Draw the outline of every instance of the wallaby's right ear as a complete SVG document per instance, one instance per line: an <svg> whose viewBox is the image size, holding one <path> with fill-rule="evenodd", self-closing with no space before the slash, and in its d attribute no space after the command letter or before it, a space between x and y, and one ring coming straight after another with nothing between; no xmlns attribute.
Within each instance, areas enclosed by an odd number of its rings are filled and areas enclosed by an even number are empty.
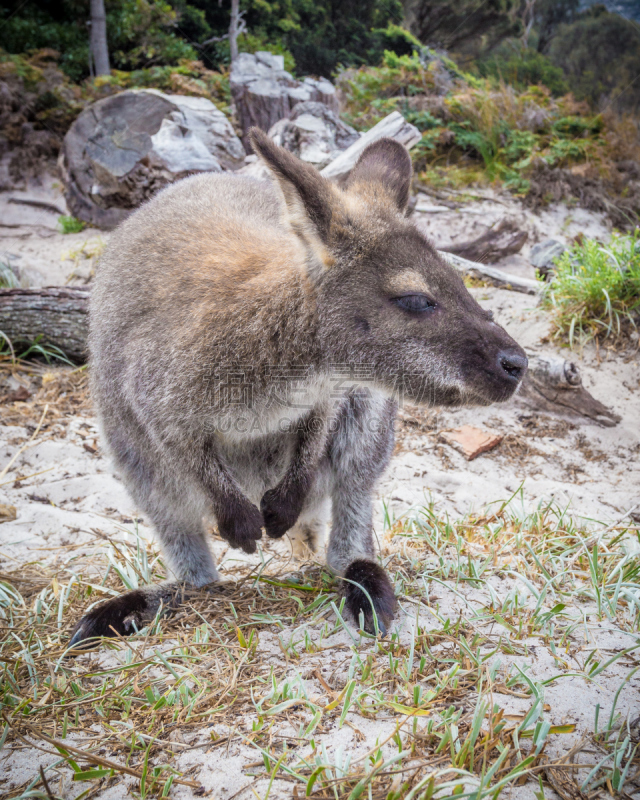
<svg viewBox="0 0 640 800"><path fill-rule="evenodd" d="M274 175L283 194L287 209L289 221L297 234L311 245L311 240L317 237L324 245L328 240L333 211L336 201L336 193L332 186L318 172L314 167L301 161L288 151L277 145L261 130L253 127L248 135L254 150L262 159Z"/></svg>
<svg viewBox="0 0 640 800"><path fill-rule="evenodd" d="M409 201L412 176L412 163L407 149L392 138L382 138L366 147L352 170L346 183L346 188L374 197L380 192L396 206L400 212L404 212Z"/></svg>

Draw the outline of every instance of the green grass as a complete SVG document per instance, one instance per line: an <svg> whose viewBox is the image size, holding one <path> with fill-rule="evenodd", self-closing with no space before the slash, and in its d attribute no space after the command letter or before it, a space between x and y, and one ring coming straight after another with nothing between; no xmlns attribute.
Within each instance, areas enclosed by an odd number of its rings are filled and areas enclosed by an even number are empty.
<svg viewBox="0 0 640 800"><path fill-rule="evenodd" d="M63 215L58 218L58 222L61 233L66 234L80 233L85 229L86 223L72 216L67 215Z"/></svg>
<svg viewBox="0 0 640 800"><path fill-rule="evenodd" d="M19 284L18 280L9 263L0 261L0 288L16 288Z"/></svg>
<svg viewBox="0 0 640 800"><path fill-rule="evenodd" d="M69 358L64 351L55 345L43 340L43 335L36 336L34 340L29 342L18 341L14 342L0 329L0 357L9 357L14 364L31 359L35 358L44 360L48 364L57 361L70 366L75 366Z"/></svg>
<svg viewBox="0 0 640 800"><path fill-rule="evenodd" d="M609 244L602 244L592 239L586 239L565 252L556 262L556 276L546 290L544 305L552 310L557 334L567 338L571 346L581 345L594 338L615 340L637 327L640 310L640 232L637 228L631 236L614 233Z"/></svg>

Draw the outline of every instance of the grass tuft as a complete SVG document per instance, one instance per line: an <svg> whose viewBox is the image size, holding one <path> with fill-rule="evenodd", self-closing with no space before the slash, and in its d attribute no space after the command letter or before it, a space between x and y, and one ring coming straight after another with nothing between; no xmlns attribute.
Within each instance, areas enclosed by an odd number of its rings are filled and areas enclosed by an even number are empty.
<svg viewBox="0 0 640 800"><path fill-rule="evenodd" d="M63 215L58 218L59 229L61 233L66 234L81 233L85 228L87 224L83 221L78 219L73 216Z"/></svg>
<svg viewBox="0 0 640 800"><path fill-rule="evenodd" d="M582 346L593 338L617 340L637 327L640 307L640 230L636 229L631 235L614 234L608 244L604 245L592 239L585 239L564 253L556 262L556 275L546 291L545 305L552 310L557 335L567 337L571 346L577 345Z"/></svg>

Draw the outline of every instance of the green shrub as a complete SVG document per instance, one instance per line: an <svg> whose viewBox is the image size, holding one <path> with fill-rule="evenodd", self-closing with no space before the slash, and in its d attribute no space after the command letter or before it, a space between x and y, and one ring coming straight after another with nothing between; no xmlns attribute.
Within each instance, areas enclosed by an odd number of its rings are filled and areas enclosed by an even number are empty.
<svg viewBox="0 0 640 800"><path fill-rule="evenodd" d="M66 234L79 233L86 227L86 223L72 216L63 215L58 218L58 222L61 233Z"/></svg>
<svg viewBox="0 0 640 800"><path fill-rule="evenodd" d="M562 69L551 62L549 58L533 49L522 49L518 42L514 47L503 47L502 51L477 63L477 70L481 76L504 82L517 88L524 89L531 85L542 85L547 87L555 97L568 93L569 88Z"/></svg>
<svg viewBox="0 0 640 800"><path fill-rule="evenodd" d="M638 112L640 108L640 84L636 78L640 73L640 30L637 23L614 13L608 13L602 5L591 9L573 23L560 26L550 46L549 59L563 71L570 89L578 100L586 100L597 106L607 102L620 111Z"/></svg>
<svg viewBox="0 0 640 800"><path fill-rule="evenodd" d="M632 235L615 234L606 246L588 238L565 252L556 262L556 276L546 290L544 304L554 310L554 320L559 334L567 336L571 347L576 343L583 344L594 337L607 338L618 338L630 327L636 328L640 311L640 232L637 228Z"/></svg>

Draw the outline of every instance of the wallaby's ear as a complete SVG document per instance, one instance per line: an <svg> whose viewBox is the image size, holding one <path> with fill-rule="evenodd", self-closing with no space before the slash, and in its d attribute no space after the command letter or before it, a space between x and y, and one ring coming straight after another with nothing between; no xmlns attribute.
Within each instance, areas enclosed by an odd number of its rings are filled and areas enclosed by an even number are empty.
<svg viewBox="0 0 640 800"><path fill-rule="evenodd" d="M412 175L412 166L410 157L406 148L398 142L390 138L382 138L366 147L362 153L347 179L345 188L369 192L373 189L375 193L381 189L394 202L400 211L404 212L409 200Z"/></svg>
<svg viewBox="0 0 640 800"><path fill-rule="evenodd" d="M297 234L311 245L314 238L318 238L323 245L328 241L332 216L336 201L336 192L314 167L305 163L283 148L277 145L261 130L254 127L249 134L251 145L274 175L283 194L287 209L289 221Z"/></svg>

